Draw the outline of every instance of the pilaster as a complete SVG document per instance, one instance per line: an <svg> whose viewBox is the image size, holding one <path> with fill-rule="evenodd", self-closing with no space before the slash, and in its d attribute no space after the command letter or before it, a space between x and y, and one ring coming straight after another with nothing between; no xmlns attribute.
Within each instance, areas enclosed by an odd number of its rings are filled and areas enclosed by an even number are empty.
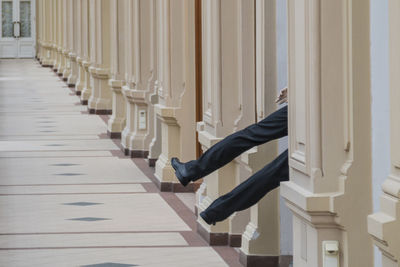
<svg viewBox="0 0 400 267"><path fill-rule="evenodd" d="M109 86L108 81L110 77L109 69L99 68L92 66L88 68L90 76L92 91L92 93L88 101L88 109L91 114L111 114L112 103L111 102L111 91Z"/></svg>
<svg viewBox="0 0 400 267"><path fill-rule="evenodd" d="M78 53L77 45L78 45L79 32L77 29L78 14L77 5L77 0L71 0L67 3L69 12L68 16L69 18L68 25L69 47L70 51L68 55L70 62L70 73L68 77L67 83L69 87L75 87L76 83L77 83L78 73L77 53Z"/></svg>
<svg viewBox="0 0 400 267"><path fill-rule="evenodd" d="M126 153L133 157L142 157L147 158L149 151L149 146L153 138L154 129L153 126L154 111L150 106L150 94L155 79L154 72L154 29L153 25L155 4L154 0L139 0L128 3L127 9L128 28L132 30L127 33L128 40L127 45L128 55L130 60L127 61L127 86L125 86L123 92L128 105L127 110L127 123L122 135L122 144Z"/></svg>
<svg viewBox="0 0 400 267"><path fill-rule="evenodd" d="M124 85L124 81L111 79L109 81L109 85L113 94L112 99L112 115L108 122L108 127L107 131L110 138L121 138L121 134L126 124L126 104L124 98L122 94L122 86Z"/></svg>
<svg viewBox="0 0 400 267"><path fill-rule="evenodd" d="M150 120L153 121L153 125L149 124L151 125L148 126L153 128L153 137L150 144L149 145L149 149L148 162L150 167L154 167L156 162L158 158L161 153L161 145L162 141L161 136L161 122L157 117L157 116L154 111L153 113L153 118ZM149 96L151 107L152 110L155 110L155 107L158 103L158 96L157 92L158 92L157 84L155 81L154 86L154 88L152 88L153 93Z"/></svg>
<svg viewBox="0 0 400 267"><path fill-rule="evenodd" d="M61 52L62 54L63 70L61 77L62 76L63 81L67 82L68 78L71 73L71 60L69 56L69 52L70 53L68 49L64 48Z"/></svg>
<svg viewBox="0 0 400 267"><path fill-rule="evenodd" d="M92 65L89 69L92 93L88 101L88 109L90 113L103 114L110 114L112 109L112 96L110 88L108 84L108 80L110 77L110 4L110 0L100 0L96 1L90 0L90 12L89 16L90 26L90 58Z"/></svg>
<svg viewBox="0 0 400 267"><path fill-rule="evenodd" d="M57 2L57 18L56 16L57 22L57 33L58 37L57 42L57 56L58 60L57 65L57 74L61 77L65 69L65 60L63 52L64 37L65 39L63 28L64 21L63 19L64 13L63 11L64 7L63 2L64 4L64 0L56 0Z"/></svg>
<svg viewBox="0 0 400 267"><path fill-rule="evenodd" d="M71 73L71 61L69 57L69 53L71 52L70 46L69 45L71 40L70 31L70 16L71 12L70 7L71 0L64 0L62 1L63 23L63 43L62 45L63 49L62 51L64 63L64 70L62 74L62 77L65 82L67 82L68 78Z"/></svg>
<svg viewBox="0 0 400 267"><path fill-rule="evenodd" d="M42 0L37 0L36 3L36 15L38 18L36 24L37 29L36 30L36 47L35 56L36 58L39 62L41 64L42 53L41 49L42 37L42 30L43 18L43 14L42 14L44 9Z"/></svg>
<svg viewBox="0 0 400 267"><path fill-rule="evenodd" d="M84 86L81 93L81 104L86 105L88 105L88 101L91 96L92 92L91 77L89 71L90 65L91 67L91 63L92 62L83 60L82 62L82 66L84 70Z"/></svg>
<svg viewBox="0 0 400 267"><path fill-rule="evenodd" d="M53 66L53 71L57 73L58 71L59 62L59 58L57 44L55 43L53 43L52 48L53 54L52 52Z"/></svg>
<svg viewBox="0 0 400 267"><path fill-rule="evenodd" d="M84 87L85 79L85 72L84 68L82 64L84 59L84 49L83 44L85 36L83 36L83 20L87 18L83 18L84 13L83 12L83 5L82 1L78 0L73 0L75 1L75 5L74 9L76 13L75 15L75 28L74 33L76 49L77 54L76 58L77 72L75 91L77 95L81 95L81 93Z"/></svg>
<svg viewBox="0 0 400 267"><path fill-rule="evenodd" d="M288 5L289 69L289 149L290 181L281 183L281 193L293 214L293 265L297 267L314 267L324 266L324 255L338 255L337 259L330 263L345 267L373 265L373 256L372 243L367 234L367 224L366 217L372 209L371 188L371 130L369 48L369 2L360 0L346 1L305 1L289 0ZM328 251L324 241L334 242L338 247Z"/></svg>
<svg viewBox="0 0 400 267"><path fill-rule="evenodd" d="M155 164L155 175L158 180L157 184L161 191L194 191L193 184L188 185L186 189L178 182L175 176L175 172L170 162L170 159L175 156L180 154L182 149L180 140L181 136L181 129L176 118L177 108L170 108L157 104L155 107L155 112L161 123L161 139L163 140L161 146L161 152Z"/></svg>
<svg viewBox="0 0 400 267"><path fill-rule="evenodd" d="M154 111L156 106L159 102L158 87L159 87L157 62L158 58L157 54L158 48L158 44L157 46L159 36L158 35L158 31L159 27L157 23L156 8L156 1L153 1L150 12L150 27L149 31L151 43L150 61L150 65L152 69L152 78L148 85L148 91L147 97L149 109L152 113L149 113L149 138L151 138L151 142L148 146L148 160L149 166L154 167L156 161L161 153L161 122Z"/></svg>
<svg viewBox="0 0 400 267"><path fill-rule="evenodd" d="M77 54L73 52L70 52L68 55L69 60L70 64L71 67L69 77L68 75L67 85L70 87L75 87L75 85L77 81L78 66L77 59Z"/></svg>
<svg viewBox="0 0 400 267"><path fill-rule="evenodd" d="M195 185L191 185L185 188L177 180L170 162L171 157L179 157L182 161L187 161L195 158L196 137L195 128L195 67L194 56L195 48L194 41L195 37L194 14L194 0L184 1L185 0L173 1L167 0L165 1L156 1L156 8L157 48L156 83L158 104L155 105L155 112L160 123L161 136L162 142L161 149L161 153L156 163L156 168L155 175L158 180L158 184L162 191L183 191L193 190Z"/></svg>
<svg viewBox="0 0 400 267"><path fill-rule="evenodd" d="M76 85L77 94L81 94L81 104L87 105L92 92L92 89L90 83L90 78L89 67L91 66L90 57L90 38L92 38L91 32L89 28L89 13L90 9L89 4L89 0L79 0L79 6L80 10L81 18L78 22L80 26L79 29L80 37L80 41L78 47L80 47L80 54L76 61L79 63L79 79L77 87Z"/></svg>
<svg viewBox="0 0 400 267"><path fill-rule="evenodd" d="M57 70L57 74L58 76L62 76L65 69L65 60L62 47L61 46L57 46L57 53L58 61Z"/></svg>
<svg viewBox="0 0 400 267"><path fill-rule="evenodd" d="M51 58L52 46L50 43L42 43L41 46L41 48L43 52L42 55L44 55L40 58L41 64L44 67L51 67L53 66L53 62Z"/></svg>
<svg viewBox="0 0 400 267"><path fill-rule="evenodd" d="M236 179L236 167L234 162L232 162L219 169L204 178L202 183L199 189L196 193L196 201L197 215L203 211L216 199L220 196L230 191L234 188ZM226 220L218 223L215 225L209 225L203 221L201 217L198 215L197 226L197 232L211 245L221 246L221 245L229 245L229 239L230 221ZM224 138L215 137L205 130L203 122L199 122L197 127L198 135L198 139L204 151Z"/></svg>
<svg viewBox="0 0 400 267"><path fill-rule="evenodd" d="M148 107L145 98L147 93L143 90L138 90L132 89L128 86L123 86L123 94L127 104L126 117L126 126L122 133L122 145L125 151L125 154L134 157L147 158L148 154L148 146L146 146L145 140L147 136L148 122Z"/></svg>
<svg viewBox="0 0 400 267"><path fill-rule="evenodd" d="M382 267L399 267L400 265L400 168L400 144L398 137L400 134L400 125L399 121L400 111L399 105L400 93L399 87L400 81L398 74L397 74L400 62L400 54L397 47L400 43L400 35L398 31L400 24L400 3L397 1L389 0L389 66L390 70L389 74L390 80L390 106L391 118L390 122L391 148L391 172L389 176L382 185L382 195L380 201L380 211L373 214L368 217L368 231L371 235L375 244L380 250L382 254Z"/></svg>
<svg viewBox="0 0 400 267"><path fill-rule="evenodd" d="M252 70L256 77L255 81L256 93L256 116L258 121L262 120L269 114L276 110L276 105L274 101L276 97L277 87L277 43L276 36L277 32L276 27L276 0L270 1L256 0L254 5L247 7L249 13L255 14L255 18L250 21L255 21L251 28L255 28L255 36L242 36L243 47L247 46L246 50L251 49L251 46L255 44L255 59L244 71L255 65ZM279 201L279 188L269 193L254 206L250 208L250 219L242 236L242 240L240 252L240 261L245 266L284 266L280 256L280 224ZM249 175L252 175L274 159L278 154L278 146L276 141L256 147L244 153L238 160L242 164L250 170ZM243 34L248 34L246 30L246 24L243 24ZM244 13L246 7L245 2L243 2L242 9Z"/></svg>
<svg viewBox="0 0 400 267"><path fill-rule="evenodd" d="M41 30L40 52L39 55L40 55L39 59L43 67L50 67L52 66L51 55L52 46L50 42L51 41L50 24L51 26L50 17L50 3L48 0L44 0L40 2L40 8L39 12L41 13L42 17L39 23Z"/></svg>
<svg viewBox="0 0 400 267"><path fill-rule="evenodd" d="M52 35L51 44L51 54L52 66L53 71L56 71L57 63L57 42L58 38L57 31L57 1L50 1L50 5L51 9L50 13L51 15L51 37Z"/></svg>
<svg viewBox="0 0 400 267"><path fill-rule="evenodd" d="M78 67L78 73L77 82L75 87L75 91L77 95L81 95L82 92L85 86L85 69L83 66L83 58L77 56L76 60Z"/></svg>

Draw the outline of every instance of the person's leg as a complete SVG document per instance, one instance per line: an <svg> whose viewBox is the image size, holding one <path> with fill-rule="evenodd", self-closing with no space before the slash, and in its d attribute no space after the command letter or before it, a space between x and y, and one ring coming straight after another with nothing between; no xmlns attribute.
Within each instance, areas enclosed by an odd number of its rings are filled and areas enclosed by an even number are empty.
<svg viewBox="0 0 400 267"><path fill-rule="evenodd" d="M214 224L219 221L223 221L236 211L240 211L248 208L255 204L270 191L278 187L282 181L289 181L288 151L286 150L273 161L239 185L230 192L218 198L204 211L199 215L209 224Z"/></svg>
<svg viewBox="0 0 400 267"><path fill-rule="evenodd" d="M199 159L190 161L186 163L180 163L178 159L174 158L170 161L176 172L176 175L183 185L186 185L188 182L197 180L209 174L225 165L244 152L255 146L263 144L269 141L283 137L287 135L287 105L271 114L263 120L249 126L244 129L234 133L228 136L207 150Z"/></svg>

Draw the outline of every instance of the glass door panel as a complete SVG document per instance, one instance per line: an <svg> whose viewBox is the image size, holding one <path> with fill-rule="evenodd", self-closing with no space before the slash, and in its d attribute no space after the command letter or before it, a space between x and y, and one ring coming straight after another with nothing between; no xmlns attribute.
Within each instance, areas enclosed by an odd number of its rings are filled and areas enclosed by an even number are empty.
<svg viewBox="0 0 400 267"><path fill-rule="evenodd" d="M13 2L11 1L2 1L1 3L1 7L2 27L2 37L8 38L12 38L14 33L13 34L14 29L13 24L14 26L13 15Z"/></svg>
<svg viewBox="0 0 400 267"><path fill-rule="evenodd" d="M20 1L20 6L19 10L20 14L19 13L20 19L20 36L18 37L31 37L31 1Z"/></svg>

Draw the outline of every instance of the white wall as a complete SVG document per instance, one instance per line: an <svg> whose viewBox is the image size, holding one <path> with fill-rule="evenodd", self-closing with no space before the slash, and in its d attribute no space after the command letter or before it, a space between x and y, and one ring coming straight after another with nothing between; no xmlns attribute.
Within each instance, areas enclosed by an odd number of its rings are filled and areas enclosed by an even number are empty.
<svg viewBox="0 0 400 267"><path fill-rule="evenodd" d="M276 8L277 20L277 79L277 87L278 93L282 89L286 87L288 82L287 55L287 41L287 5L286 1L277 0ZM285 202L281 196L280 203L280 212L281 226L280 231L281 253L283 255L293 255L292 240L292 214L285 204ZM282 152L287 149L288 145L288 138L282 138L279 143L279 151Z"/></svg>
<svg viewBox="0 0 400 267"><path fill-rule="evenodd" d="M389 41L388 34L388 0L370 0L371 28L371 81L372 105L372 143L373 161L372 165L373 177L373 207L374 211L379 211L379 198L381 194L381 185L388 176L390 169L390 147L389 100L389 64L388 45ZM380 252L375 247L375 267L382 267Z"/></svg>

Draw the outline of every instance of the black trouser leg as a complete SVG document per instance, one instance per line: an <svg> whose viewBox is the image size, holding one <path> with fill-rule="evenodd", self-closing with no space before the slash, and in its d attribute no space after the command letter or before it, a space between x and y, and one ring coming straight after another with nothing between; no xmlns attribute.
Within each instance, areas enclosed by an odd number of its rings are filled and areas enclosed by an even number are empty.
<svg viewBox="0 0 400 267"><path fill-rule="evenodd" d="M278 187L281 181L289 181L288 153L288 149L274 160L231 191L215 200L207 209L200 214L207 223L212 224L210 223L221 221L227 218L236 211L240 211L248 208L255 204L270 191Z"/></svg>
<svg viewBox="0 0 400 267"><path fill-rule="evenodd" d="M207 150L199 159L187 162L185 166L189 174L191 180L194 181L207 175L225 165L244 152L255 146L263 144L269 141L283 137L287 135L287 105L271 114L263 120L228 136Z"/></svg>

